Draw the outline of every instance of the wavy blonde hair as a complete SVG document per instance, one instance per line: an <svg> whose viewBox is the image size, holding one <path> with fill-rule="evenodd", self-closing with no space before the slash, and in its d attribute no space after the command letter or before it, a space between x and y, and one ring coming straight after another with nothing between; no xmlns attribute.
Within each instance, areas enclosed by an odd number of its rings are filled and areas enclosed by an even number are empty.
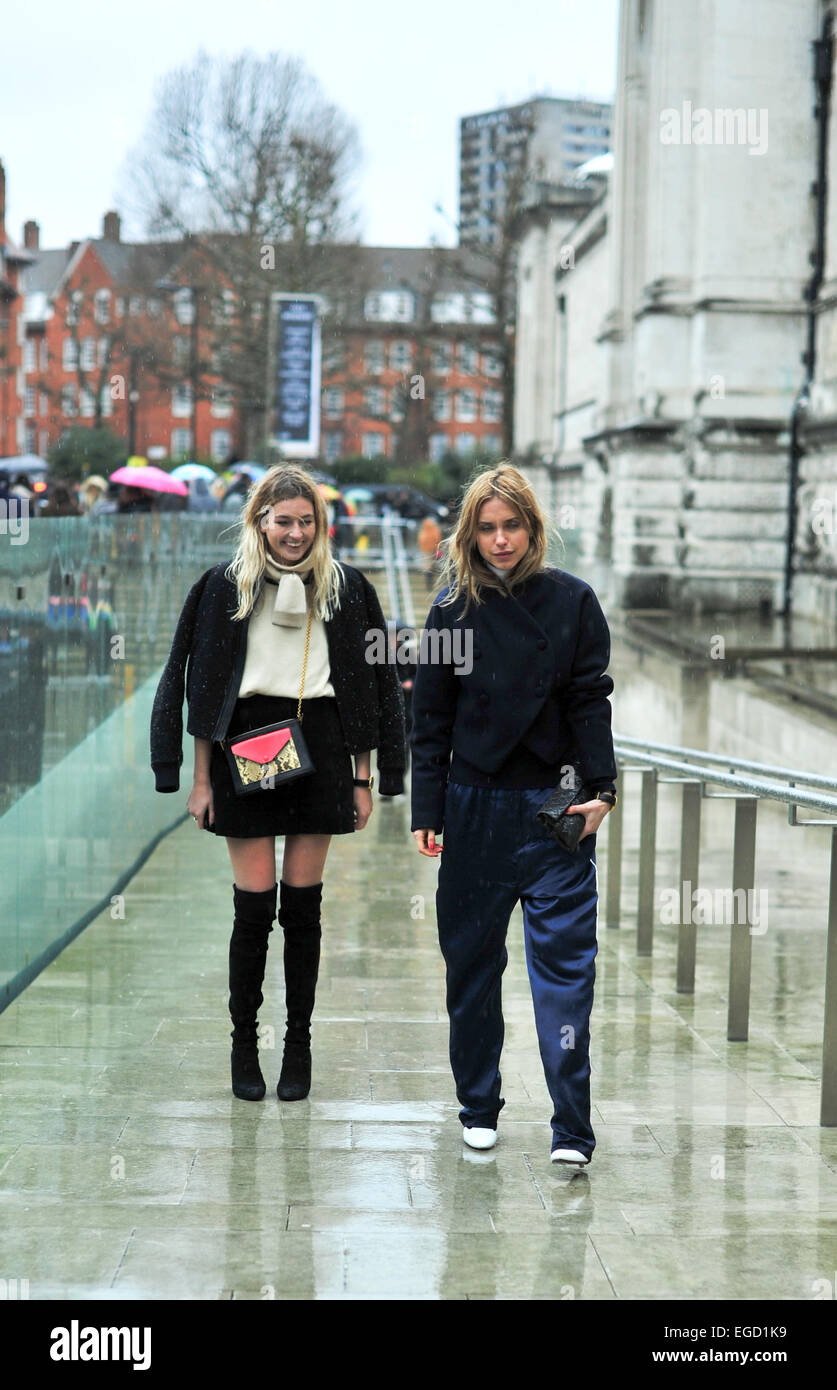
<svg viewBox="0 0 837 1390"><path fill-rule="evenodd" d="M548 523L532 487L521 471L506 461L482 471L471 478L463 499L456 528L445 543L441 580L450 590L441 603L447 605L463 599L463 613L472 603L480 605L480 588L495 588L505 595L543 568L547 549ZM496 497L507 503L523 521L529 536L529 548L507 581L496 576L480 555L477 543L477 527L482 504Z"/></svg>
<svg viewBox="0 0 837 1390"><path fill-rule="evenodd" d="M270 468L248 491L241 521L241 533L234 558L225 570L225 575L236 583L239 603L232 620L243 620L251 611L255 602L256 592L266 568L267 539L260 526L260 518L273 504L299 497L311 503L315 518L315 538L306 559L312 559L315 612L320 619L328 620L339 606L341 585L344 577L342 567L334 557L330 548L328 515L323 498L314 479L300 465L282 464Z"/></svg>

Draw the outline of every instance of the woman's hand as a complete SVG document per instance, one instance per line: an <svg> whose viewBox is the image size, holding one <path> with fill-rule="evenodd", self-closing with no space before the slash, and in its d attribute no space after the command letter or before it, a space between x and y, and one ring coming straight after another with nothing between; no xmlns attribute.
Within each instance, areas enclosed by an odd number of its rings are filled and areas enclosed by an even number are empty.
<svg viewBox="0 0 837 1390"><path fill-rule="evenodd" d="M431 829L421 829L412 832L420 853L429 857L437 857L441 853L443 848L442 844L436 844L435 837L436 832Z"/></svg>
<svg viewBox="0 0 837 1390"><path fill-rule="evenodd" d="M606 815L612 808L611 804L600 800L597 798L586 803L574 804L567 808L566 814L582 813L585 817L585 828L578 840L581 840L588 835L596 833Z"/></svg>
<svg viewBox="0 0 837 1390"><path fill-rule="evenodd" d="M373 802L371 790L363 787L354 787L354 802L355 830L362 830L368 821L373 809Z"/></svg>
<svg viewBox="0 0 837 1390"><path fill-rule="evenodd" d="M187 805L187 809L190 814L197 819L198 828L207 828L204 824L204 815L208 810L208 825L214 825L214 810L211 786L209 782L194 781Z"/></svg>

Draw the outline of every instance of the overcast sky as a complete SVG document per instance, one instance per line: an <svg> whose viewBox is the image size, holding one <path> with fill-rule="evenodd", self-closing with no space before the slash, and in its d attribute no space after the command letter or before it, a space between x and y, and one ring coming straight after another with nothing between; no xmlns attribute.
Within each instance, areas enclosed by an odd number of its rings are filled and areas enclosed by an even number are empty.
<svg viewBox="0 0 837 1390"><path fill-rule="evenodd" d="M73 239L101 235L102 212L118 204L128 152L138 144L152 109L155 81L172 68L191 60L202 47L212 56L279 51L300 56L330 99L357 124L362 151L356 198L361 211L360 234L365 244L423 245L432 234L447 245L455 243L458 117L526 99L536 93L613 100L619 0L483 0L479 3L439 0L397 4L389 0L182 0L144 0L132 6L92 0L40 0L36 7L18 3L4 8L0 94L0 155L7 174L7 232L21 241L23 222L31 216L41 224L41 246L61 246ZM126 239L143 236L143 227L129 223L122 228ZM433 212L441 202L449 221Z"/></svg>

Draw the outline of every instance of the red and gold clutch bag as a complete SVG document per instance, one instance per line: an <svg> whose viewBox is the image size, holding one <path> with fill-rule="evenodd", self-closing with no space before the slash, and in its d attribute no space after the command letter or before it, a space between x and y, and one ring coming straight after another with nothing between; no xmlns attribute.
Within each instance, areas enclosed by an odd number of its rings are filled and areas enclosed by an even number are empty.
<svg viewBox="0 0 837 1390"><path fill-rule="evenodd" d="M235 791L241 795L254 791L270 789L314 770L298 719L292 718L276 724L263 727L224 741L223 745L231 771Z"/></svg>
<svg viewBox="0 0 837 1390"><path fill-rule="evenodd" d="M313 616L313 604L309 608L297 716L238 735L222 743L230 768L235 792L240 795L276 787L313 771L314 766L303 737L301 728L303 695Z"/></svg>

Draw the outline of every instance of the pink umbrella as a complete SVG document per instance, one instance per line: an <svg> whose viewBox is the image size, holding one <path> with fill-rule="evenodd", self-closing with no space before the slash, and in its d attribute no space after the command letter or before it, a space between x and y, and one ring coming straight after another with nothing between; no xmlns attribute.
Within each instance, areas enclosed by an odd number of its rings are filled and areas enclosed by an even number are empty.
<svg viewBox="0 0 837 1390"><path fill-rule="evenodd" d="M109 476L111 481L134 487L144 488L159 493L172 493L182 496L188 496L188 487L182 482L163 470L151 465L137 466L124 465Z"/></svg>

